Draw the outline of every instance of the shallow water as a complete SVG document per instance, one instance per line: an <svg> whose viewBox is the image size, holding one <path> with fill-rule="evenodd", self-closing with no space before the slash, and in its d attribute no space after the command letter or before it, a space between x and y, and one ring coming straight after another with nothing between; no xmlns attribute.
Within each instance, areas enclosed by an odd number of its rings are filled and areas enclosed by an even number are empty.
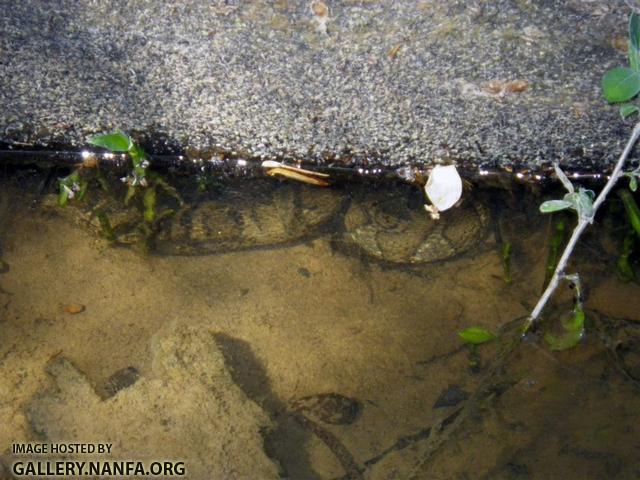
<svg viewBox="0 0 640 480"><path fill-rule="evenodd" d="M384 207L375 218L401 232L421 208L418 191L405 186L345 185L333 189L330 202L316 198L327 192L275 181L210 186L203 195L183 180L176 180L185 200L218 204L244 233L217 225L227 240L218 243L194 242L188 250L175 249L167 222L154 242L108 243L82 217L73 221L73 205L57 210L48 206L53 189L42 175L20 172L2 180L0 196L0 425L3 477L8 477L16 461L45 457L11 455L12 444L30 442L113 442L116 459L184 460L189 478L348 478L610 478L640 477L639 397L640 293L637 283L620 281L615 270L622 217L615 201L581 243L570 269L580 272L587 290L588 328L584 341L570 351L552 352L541 338L571 307L572 290L562 287L539 333L513 345L518 327L541 293L552 222L535 209L542 199L523 191L473 189L464 195L488 211L487 223L468 231L457 225L450 235L474 231L473 241L460 242L452 258L397 263L409 248L398 234L391 239L392 256L382 260L350 240L349 211L358 202ZM473 351L461 344L457 331L476 325L502 334L500 338ZM511 283L506 282L501 246L511 241ZM452 226L462 210L453 210L442 218ZM392 196L404 199L394 211L385 200ZM331 215L322 216L322 205L332 205ZM405 236L417 244L415 231Z"/></svg>

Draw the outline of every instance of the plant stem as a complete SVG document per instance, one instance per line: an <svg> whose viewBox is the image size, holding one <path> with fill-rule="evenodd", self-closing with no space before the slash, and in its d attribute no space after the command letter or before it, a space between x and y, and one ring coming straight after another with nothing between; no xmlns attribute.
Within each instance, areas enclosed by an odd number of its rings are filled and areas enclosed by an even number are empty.
<svg viewBox="0 0 640 480"><path fill-rule="evenodd" d="M624 150L620 156L611 175L604 187L595 200L593 204L593 212L590 218L579 218L578 222L566 246L547 287L538 301L525 323L523 332L527 332L538 318L549 300L557 288L560 281L564 276L564 271L575 246L584 230L593 220L598 209L602 204L613 187L621 176L624 164L635 144L640 136L640 123L636 123Z"/></svg>
<svg viewBox="0 0 640 480"><path fill-rule="evenodd" d="M544 282L542 286L541 290L543 293L555 271L561 253L561 249L564 243L566 232L566 226L567 222L565 217L561 216L556 221L554 227L554 232L551 238L549 248L549 252L546 265Z"/></svg>

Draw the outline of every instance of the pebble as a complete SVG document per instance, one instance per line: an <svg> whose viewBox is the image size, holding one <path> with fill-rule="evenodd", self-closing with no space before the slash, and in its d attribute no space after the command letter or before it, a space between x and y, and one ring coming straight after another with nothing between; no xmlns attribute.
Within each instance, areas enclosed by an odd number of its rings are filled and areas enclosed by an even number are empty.
<svg viewBox="0 0 640 480"><path fill-rule="evenodd" d="M65 305L64 304L63 310L67 313L72 315L81 313L85 310L85 306L81 304L77 303L73 303Z"/></svg>

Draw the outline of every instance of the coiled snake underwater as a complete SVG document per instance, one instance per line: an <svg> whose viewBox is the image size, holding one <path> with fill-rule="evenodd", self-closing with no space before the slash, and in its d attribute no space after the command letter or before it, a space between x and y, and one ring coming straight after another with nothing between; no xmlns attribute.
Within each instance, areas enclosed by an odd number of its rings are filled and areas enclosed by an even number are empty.
<svg viewBox="0 0 640 480"><path fill-rule="evenodd" d="M399 264L419 264L447 259L465 252L476 245L487 230L489 212L482 204L469 199L434 222L424 210L415 189L401 188L365 191L358 189L349 196L339 189L316 188L282 181L275 185L261 181L247 181L236 187L223 189L221 193L204 195L192 202L179 206L155 227L153 253L175 255L200 255L226 252L235 250L287 244L320 234L323 227L340 216L343 226L340 241L378 260ZM53 195L42 202L47 209L97 233L104 227L97 212L107 216L115 234L116 245L131 245L140 240L141 211L139 206L124 206L121 194L104 192L96 188L84 202L73 202L64 207L56 206Z"/></svg>

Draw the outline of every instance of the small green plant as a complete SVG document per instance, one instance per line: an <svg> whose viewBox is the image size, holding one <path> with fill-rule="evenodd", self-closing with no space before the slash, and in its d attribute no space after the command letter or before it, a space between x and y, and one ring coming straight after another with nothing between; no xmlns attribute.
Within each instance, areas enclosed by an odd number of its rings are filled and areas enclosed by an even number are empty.
<svg viewBox="0 0 640 480"><path fill-rule="evenodd" d="M627 102L637 96L640 91L640 17L634 11L630 17L628 30L629 34L628 57L629 63L629 67L617 67L610 70L605 74L602 80L602 87L604 98L610 103L616 103ZM640 111L638 106L630 103L626 103L620 107L620 114L623 119L635 113Z"/></svg>
<svg viewBox="0 0 640 480"><path fill-rule="evenodd" d="M631 281L635 280L635 273L631 265L630 257L633 254L637 238L640 234L640 210L631 192L625 189L620 189L617 193L621 199L625 210L627 219L629 223L622 244L621 252L617 262L618 274L622 281Z"/></svg>
<svg viewBox="0 0 640 480"><path fill-rule="evenodd" d="M128 175L122 179L128 186L124 201L126 206L142 191L143 218L147 225L143 227L143 231L148 234L151 230L149 226L161 219L174 213L173 209L168 209L160 213L157 212L157 187L161 188L169 195L177 200L181 206L183 202L177 191L172 187L157 173L149 170L149 158L145 151L127 135L120 130L113 133L91 137L88 141L92 145L104 148L112 152L128 154L132 162L132 169Z"/></svg>
<svg viewBox="0 0 640 480"><path fill-rule="evenodd" d="M88 189L89 180L82 175L82 167L75 170L69 175L63 178L59 179L59 186L58 203L62 208L67 204L69 200L74 199L81 201L83 200Z"/></svg>
<svg viewBox="0 0 640 480"><path fill-rule="evenodd" d="M549 333L545 334L545 340L552 350L562 350L574 347L582 338L584 331L584 312L580 285L580 278L577 273L569 275L564 272L564 265L569 258L565 251L562 256L564 261L559 271L557 258L548 259L546 276L553 268L551 280L555 277L554 291L559 280L565 280L571 282L574 287L575 301L571 318L562 322L564 333L560 336L555 336ZM577 191L574 186L558 165L554 163L554 168L556 175L567 191L562 200L551 200L543 202L540 206L541 213L550 213L562 210L570 209L575 211L578 217L578 226L582 229L593 222L595 215L594 201L595 192L579 187ZM556 232L553 238L558 240L551 245L557 247L564 235L564 224ZM574 232L570 249L570 253L578 238ZM551 267L551 261L553 261L553 267Z"/></svg>
<svg viewBox="0 0 640 480"><path fill-rule="evenodd" d="M480 367L480 358L478 352L478 347L497 338L497 335L485 329L476 326L472 326L458 332L458 336L463 340L468 348L468 365L472 372L477 372Z"/></svg>
<svg viewBox="0 0 640 480"><path fill-rule="evenodd" d="M593 202L596 194L592 191L579 187L577 192L572 184L556 162L553 167L558 178L568 192L561 200L551 200L543 202L540 206L541 213L550 213L567 209L572 209L577 213L579 219L592 223L594 216Z"/></svg>
<svg viewBox="0 0 640 480"><path fill-rule="evenodd" d="M623 173L623 176L629 177L629 189L634 192L637 190L638 184L638 178L640 175L640 166L632 171Z"/></svg>
<svg viewBox="0 0 640 480"><path fill-rule="evenodd" d="M621 189L618 193L623 203L627 217L631 226L638 236L640 236L640 209L634 199L632 194L628 190Z"/></svg>
<svg viewBox="0 0 640 480"><path fill-rule="evenodd" d="M549 200L540 205L540 210L545 213L568 209L572 209L577 213L578 221L566 245L546 288L525 323L523 333L527 332L538 318L562 279L572 282L576 291L575 305L571 321L564 322L565 335L560 343L556 342L556 346L569 348L578 342L584 330L584 313L580 292L580 279L578 274L567 275L565 271L568 261L580 237L588 225L592 224L597 210L603 203L619 179L625 176L630 178L629 186L632 191L636 189L640 172L640 168L627 172L623 171L626 161L640 136L640 122L634 126L623 151L619 157L609 178L596 198L593 192L580 187L577 191L558 165L554 164L555 173L568 192L561 200ZM633 11L629 21L629 46L628 51L629 67L618 67L606 72L602 80L603 97L610 103L628 102L640 93L640 17ZM640 107L630 104L620 106L620 113L623 118L640 111ZM549 341L554 342L554 337L548 336ZM629 204L624 204L629 214ZM632 226L634 221L630 214Z"/></svg>
<svg viewBox="0 0 640 480"><path fill-rule="evenodd" d="M106 180L100 171L96 168L85 168L84 162L70 174L66 177L59 179L59 191L58 202L60 206L65 206L70 199L81 200L86 196L90 179L84 172L89 171L96 172L91 178L95 177L99 184L104 190L108 190L108 185ZM105 148L113 152L127 152L131 155L134 165L134 173L137 183L145 184L146 167L143 162L145 161L144 153L134 145L132 141L128 136L121 132L111 134L98 136L90 138L87 142L93 145ZM97 162L92 166L97 167Z"/></svg>
<svg viewBox="0 0 640 480"><path fill-rule="evenodd" d="M89 138L88 143L117 153L127 153L131 159L133 167L131 171L123 180L127 183L128 187L127 193L125 197L125 205L128 205L131 199L135 196L139 189L148 187L149 183L147 179L149 163L148 158L143 149L133 142L132 138L120 131L109 134L100 135ZM154 217L153 213L145 211L145 217ZM155 209L155 204L149 203L148 208L145 204L145 208Z"/></svg>
<svg viewBox="0 0 640 480"><path fill-rule="evenodd" d="M624 282L630 282L635 280L636 276L631 264L630 258L634 251L636 240L636 233L630 228L628 228L622 243L621 253L620 254L617 261L617 270L620 280Z"/></svg>
<svg viewBox="0 0 640 480"><path fill-rule="evenodd" d="M549 252L547 257L547 261L545 269L545 277L543 287L544 289L552 277L558 263L562 250L562 246L565 240L567 220L564 216L559 216L554 223L554 230L549 242Z"/></svg>
<svg viewBox="0 0 640 480"><path fill-rule="evenodd" d="M141 246L146 250L152 239L161 220L176 213L174 209L168 208L158 212L158 193L159 189L177 201L178 205L182 206L183 202L178 192L162 178L160 174L149 170L149 158L145 151L139 146L127 135L119 130L113 133L91 137L88 141L91 145L107 149L111 152L127 154L131 160L131 169L127 175L121 179L128 186L124 199L124 204L129 205L137 197L141 196L140 207L142 211L142 219L137 228L141 235ZM69 175L59 180L59 189L58 202L60 206L65 206L70 199L81 200L86 196L90 181L95 180L98 186L107 192L111 191L109 183L104 175L100 170L96 158L92 156L93 162L85 162ZM113 227L102 205L98 204L91 213L99 220L101 235L111 242L116 242L118 225Z"/></svg>

